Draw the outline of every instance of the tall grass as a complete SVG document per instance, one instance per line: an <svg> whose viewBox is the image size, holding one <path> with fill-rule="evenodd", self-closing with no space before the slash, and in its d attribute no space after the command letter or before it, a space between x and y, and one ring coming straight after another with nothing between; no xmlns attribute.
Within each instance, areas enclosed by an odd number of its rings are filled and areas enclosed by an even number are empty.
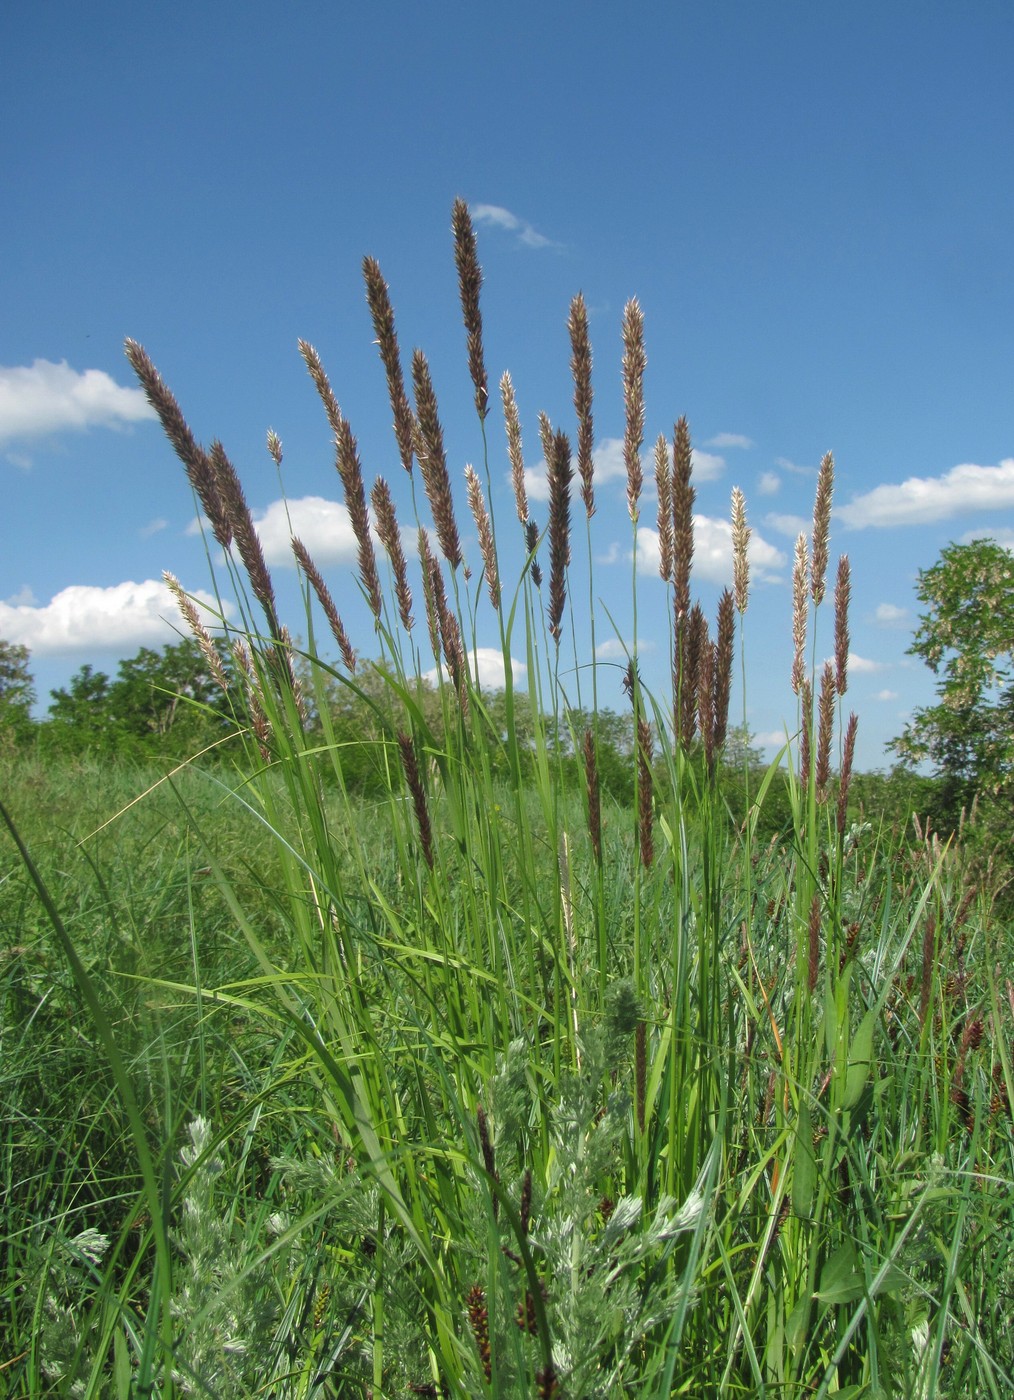
<svg viewBox="0 0 1014 1400"><path fill-rule="evenodd" d="M734 644L748 645L748 527L742 494L733 499L734 579L712 632L690 594L693 492L686 421L656 451L663 586L670 594L672 690L658 695L641 681L635 636L625 677L633 718L633 805L615 805L601 791L596 667L590 724L568 731L572 607L595 607L590 529L582 565L571 527L571 442L542 420L550 494L548 530L533 521L525 494L520 423L509 377L502 384L525 566L507 579L490 485L492 421L479 302L482 281L468 209L456 204L454 230L481 470L468 472L466 497L480 545L469 574L430 368L416 351L409 404L388 291L375 261L363 266L404 469L411 475L419 560L410 570L387 484L367 490L355 438L312 346L301 347L330 424L374 632L356 657L327 581L297 540L306 608L291 642L237 476L220 444L205 452L143 350L128 342L129 356L183 463L225 562L215 587L237 600L238 623L217 619L239 665L221 697L236 721L236 765L173 778L172 834L140 876L122 868L105 832L78 848L76 873L63 880L51 828L18 835L31 816L24 789L4 812L21 854L6 899L25 912L31 887L46 906L57 942L43 955L60 971L59 1005L89 1013L67 1027L47 1018L52 999L13 937L4 968L8 1199L2 1376L14 1394L665 1396L1009 1395L1014 1385L1009 1327L1013 990L1000 971L1010 942L964 879L960 854L933 841L894 846L848 808L855 717L846 717L848 565L837 572L834 664L819 663L834 465L822 463L812 533L797 544L794 599L796 734L738 811L727 811L718 782L731 698ZM381 797L368 807L346 782L349 753L329 718L335 685L359 695L380 732ZM643 318L633 302L624 314L625 457L634 556L641 505ZM582 505L592 513L590 347L580 298L571 315ZM478 683L476 646L491 620L503 658L503 705ZM792 825L770 843L760 839L765 804L787 785ZM148 905L171 902L173 931L150 956ZM170 795L165 784L110 829L129 832ZM65 1090L33 1123L34 1075ZM101 925L75 915L87 889L103 908ZM525 660L526 693L516 691L511 656ZM389 559L378 558L367 499Z"/></svg>

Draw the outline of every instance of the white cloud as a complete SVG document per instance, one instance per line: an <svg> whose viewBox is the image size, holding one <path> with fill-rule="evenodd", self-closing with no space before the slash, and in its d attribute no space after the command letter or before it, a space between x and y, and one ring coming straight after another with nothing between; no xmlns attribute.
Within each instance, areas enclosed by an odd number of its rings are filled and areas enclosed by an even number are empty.
<svg viewBox="0 0 1014 1400"><path fill-rule="evenodd" d="M692 471L694 480L698 482L710 481L716 479L722 475L725 469L725 461L721 456L705 452L695 448L692 452Z"/></svg>
<svg viewBox="0 0 1014 1400"><path fill-rule="evenodd" d="M37 600L31 587L27 584L23 584L16 593L7 598L5 602L13 607L24 606L36 606Z"/></svg>
<svg viewBox="0 0 1014 1400"><path fill-rule="evenodd" d="M879 701L888 702L898 699L898 692L888 689L883 689L875 694L874 699Z"/></svg>
<svg viewBox="0 0 1014 1400"><path fill-rule="evenodd" d="M997 466L959 465L938 477L912 477L898 485L881 485L855 498L835 513L844 523L855 528L896 526L931 523L971 511L1003 509L1014 506L1014 458L1007 458Z"/></svg>
<svg viewBox="0 0 1014 1400"><path fill-rule="evenodd" d="M22 471L30 471L33 465L33 459L29 454L21 452L10 451L5 454L5 460L18 469Z"/></svg>
<svg viewBox="0 0 1014 1400"><path fill-rule="evenodd" d="M871 674L887 669L886 663L876 661L862 657L850 651L847 660L848 671L857 674Z"/></svg>
<svg viewBox="0 0 1014 1400"><path fill-rule="evenodd" d="M357 555L357 545L348 512L343 504L317 496L272 501L264 511L254 513L254 522L268 564L295 567L291 544L292 535L299 537L318 566L353 563Z"/></svg>
<svg viewBox="0 0 1014 1400"><path fill-rule="evenodd" d="M719 584L732 584L732 529L730 521L695 514L693 572L697 577ZM748 552L752 581L778 581L787 556L762 538L756 530L751 535ZM638 572L657 574L659 566L659 537L656 530L642 525L637 534Z"/></svg>
<svg viewBox="0 0 1014 1400"><path fill-rule="evenodd" d="M505 679L504 661L502 653L498 648L488 647L480 647L468 651L468 662L471 673L481 688L489 690L504 689ZM511 656L510 662L513 681L515 685L523 684L527 674L527 666ZM437 668L432 668L422 677L432 685L437 684L438 674ZM441 673L447 678L446 668L441 664Z"/></svg>
<svg viewBox="0 0 1014 1400"><path fill-rule="evenodd" d="M750 734L750 744L766 749L782 749L788 741L785 728Z"/></svg>
<svg viewBox="0 0 1014 1400"><path fill-rule="evenodd" d="M598 644L595 649L596 659L604 661L622 660L626 661L631 653L633 646L633 639L623 639L612 637ZM638 651L640 655L649 654L656 650L656 643L652 640L638 640Z"/></svg>
<svg viewBox="0 0 1014 1400"><path fill-rule="evenodd" d="M794 540L802 533L809 533L812 522L804 517L792 514L768 513L764 519L764 523L779 533Z"/></svg>
<svg viewBox="0 0 1014 1400"><path fill-rule="evenodd" d="M140 529L139 533L142 538L148 538L160 532L168 527L169 521L161 516L153 519Z"/></svg>
<svg viewBox="0 0 1014 1400"><path fill-rule="evenodd" d="M102 650L121 649L125 651L147 645L160 646L173 641L171 626L186 631L187 626L163 580L146 580L140 583L125 582L105 588L87 585L72 585L58 592L46 606L24 601L0 603L0 637L26 645L33 653L46 654L89 649ZM213 610L217 602L210 593L197 589L192 596ZM206 619L210 627L216 622L213 616Z"/></svg>
<svg viewBox="0 0 1014 1400"><path fill-rule="evenodd" d="M755 444L749 437L740 434L725 432L720 432L705 442L705 446L727 449L731 448L746 449L752 448Z"/></svg>
<svg viewBox="0 0 1014 1400"><path fill-rule="evenodd" d="M761 495L772 495L777 493L780 488L781 480L777 473L770 471L766 471L761 474L758 483L758 490Z"/></svg>
<svg viewBox="0 0 1014 1400"><path fill-rule="evenodd" d="M783 470L795 475L806 476L816 476L818 469L815 467L800 465L785 457L778 457L775 459L776 465Z"/></svg>
<svg viewBox="0 0 1014 1400"><path fill-rule="evenodd" d="M880 603L875 610L875 619L882 627L898 627L906 625L909 615L908 610L891 603Z"/></svg>
<svg viewBox="0 0 1014 1400"><path fill-rule="evenodd" d="M988 539L1009 550L1014 550L1014 528L1002 527L998 529L991 527L985 527L965 532L960 538L960 543L967 544L983 539Z"/></svg>
<svg viewBox="0 0 1014 1400"><path fill-rule="evenodd" d="M537 232L531 224L520 218L504 207L488 204L477 204L469 207L473 222L515 233L522 245L531 248L543 248L556 246L552 240Z"/></svg>
<svg viewBox="0 0 1014 1400"><path fill-rule="evenodd" d="M593 450L593 485L595 489L617 481L625 482L627 475L623 449L623 440L618 438L603 438ZM725 469L723 457L693 449L692 454L692 470L696 482L709 481L721 476ZM526 491L531 500L545 504L549 498L547 467L544 459L540 459L534 466L525 470ZM641 459L646 495L654 491L654 459L642 452ZM572 498L578 496L581 483L575 467L571 491Z"/></svg>
<svg viewBox="0 0 1014 1400"><path fill-rule="evenodd" d="M65 361L56 363L37 358L30 367L0 367L0 442L42 436L70 429L81 430L96 426L114 427L126 423L152 419L156 416L139 388L121 387L104 371L94 369L77 372Z"/></svg>

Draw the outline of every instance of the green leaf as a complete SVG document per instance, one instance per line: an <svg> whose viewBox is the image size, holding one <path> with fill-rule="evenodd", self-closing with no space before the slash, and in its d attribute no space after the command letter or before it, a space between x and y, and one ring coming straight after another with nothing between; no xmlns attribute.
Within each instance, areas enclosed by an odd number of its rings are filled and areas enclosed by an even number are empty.
<svg viewBox="0 0 1014 1400"><path fill-rule="evenodd" d="M864 1279L857 1269L856 1248L848 1241L832 1254L821 1272L820 1285L815 1296L821 1302L828 1306L852 1302L862 1297L864 1293Z"/></svg>
<svg viewBox="0 0 1014 1400"><path fill-rule="evenodd" d="M873 1062L873 1041L876 1022L876 1012L872 1008L864 1016L852 1041L849 1053L842 1104L843 1109L848 1110L854 1107L861 1097L869 1078Z"/></svg>
<svg viewBox="0 0 1014 1400"><path fill-rule="evenodd" d="M800 1219L809 1219L817 1173L817 1166L813 1146L812 1120L808 1105L803 1100L799 1107L796 1126L791 1199L793 1213Z"/></svg>

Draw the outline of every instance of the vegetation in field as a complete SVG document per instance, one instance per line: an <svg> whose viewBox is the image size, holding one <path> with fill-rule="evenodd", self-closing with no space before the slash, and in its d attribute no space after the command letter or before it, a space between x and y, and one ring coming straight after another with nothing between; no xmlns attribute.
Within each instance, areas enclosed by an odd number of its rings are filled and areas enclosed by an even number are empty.
<svg viewBox="0 0 1014 1400"><path fill-rule="evenodd" d="M526 493L520 415L509 375L499 385L526 561L520 579L503 578L487 475L493 404L483 356L479 266L468 208L456 203L453 228L482 472L467 470L465 499L479 545L468 571L429 365L416 350L407 385L386 284L373 259L363 269L401 457L418 505L411 567L387 483L367 487L354 436L313 347L300 347L329 422L375 634L357 656L324 576L296 539L307 608L291 633L283 621L238 477L219 442L204 450L143 349L128 341L129 358L190 478L239 619L208 618L168 579L190 618L193 639L122 665L116 681L83 673L55 697L50 720L4 755L3 947L0 962L5 1168L0 1384L12 1394L275 1396L1004 1396L1014 1388L1011 1113L1014 1096L1014 987L1004 972L1010 945L981 852L919 820L924 779L878 781L852 773L858 719L847 711L849 562L830 557L833 459L821 463L811 532L797 539L793 585L795 729L775 764L764 767L734 713L749 635L749 524L741 492L732 498L733 581L711 623L693 597L693 491L689 424L653 445L661 580L671 599L671 691L657 695L641 682L636 634L624 665L625 712L600 705L598 666L569 694L570 609L594 607L594 560L579 531L594 510L591 354L583 299L571 306L576 440L540 420L549 481L549 524L534 520ZM624 311L625 462L633 558L642 510L644 321L634 301ZM478 683L478 617L492 617L502 658L502 687ZM25 697L27 656L0 655L20 684ZM176 735L153 771L149 735Z"/></svg>

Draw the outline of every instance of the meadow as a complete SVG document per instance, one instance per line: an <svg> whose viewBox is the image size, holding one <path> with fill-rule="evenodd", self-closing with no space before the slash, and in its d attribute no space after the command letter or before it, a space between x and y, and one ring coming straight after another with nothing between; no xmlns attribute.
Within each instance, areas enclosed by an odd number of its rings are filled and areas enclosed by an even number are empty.
<svg viewBox="0 0 1014 1400"><path fill-rule="evenodd" d="M209 532L209 565L239 614L209 620L169 578L220 686L216 707L231 736L217 754L172 769L24 756L3 759L0 987L3 1176L0 1392L14 1396L374 1396L1000 1397L1014 1393L1012 1162L1014 1007L1008 926L979 865L924 824L891 826L858 799L852 771L857 719L846 711L849 572L828 553L834 462L821 464L812 532L797 542L793 582L795 731L767 769L732 741L750 623L749 529L742 495L732 500L733 580L711 625L692 598L693 490L688 424L653 446L662 573L671 598L671 692L656 695L640 682L635 635L626 660L626 739L600 704L594 665L578 707L559 683L571 609L595 609L592 554L579 535L593 508L591 354L582 299L571 310L576 440L541 422L550 493L548 529L530 519L514 388L506 376L499 389L527 558L519 578L502 579L487 476L469 471L464 498L482 559L469 577L426 359L412 357L410 403L385 281L370 259L363 268L402 461L419 487L411 569L386 483L367 491L354 437L312 346L301 347L335 438L336 461L359 550L357 582L374 616L373 661L356 655L325 579L297 540L306 612L285 626L238 477L219 443L203 449L143 348L129 341L129 357L187 472ZM466 207L454 207L455 244L481 463L496 420L483 357L479 262ZM642 507L644 325L634 301L624 312L627 496L633 538ZM474 652L479 607L497 618L506 688L481 687ZM351 697L368 722L361 737L335 724L335 695ZM510 655L527 660L525 690L515 690Z"/></svg>

